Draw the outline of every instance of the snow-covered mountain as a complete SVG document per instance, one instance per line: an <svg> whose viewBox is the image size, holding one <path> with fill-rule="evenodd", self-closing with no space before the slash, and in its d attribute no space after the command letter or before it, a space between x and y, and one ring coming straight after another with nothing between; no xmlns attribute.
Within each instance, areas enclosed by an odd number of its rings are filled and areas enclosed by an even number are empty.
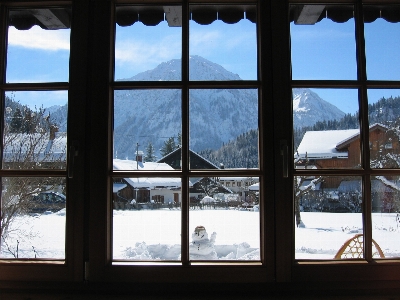
<svg viewBox="0 0 400 300"><path fill-rule="evenodd" d="M150 141L156 150L156 155L160 158L159 150L167 139L181 133L181 89L150 89L148 90L119 90L114 93L114 157L134 159L137 145L139 142L139 150L144 150ZM190 148L196 151L207 149L219 149L223 144L233 140L240 135L258 127L258 102L257 91L253 89L192 89L189 94L190 136ZM322 99L315 93L308 89L293 89L294 122L296 127L312 125L317 121L339 119L344 115L342 111ZM225 69L221 66L198 56L190 56L190 80L241 80L239 76ZM128 81L177 81L181 79L181 59L175 59L160 64L155 68L123 80ZM62 118L66 115L67 105L59 109L51 108L51 117L60 125L60 131L66 130L66 121Z"/></svg>
<svg viewBox="0 0 400 300"><path fill-rule="evenodd" d="M120 158L132 158L136 150L136 142L140 143L143 150L150 141L156 149L160 149L167 138L178 135L181 131L181 91L176 89L164 89L162 90L132 90L116 91L114 97L114 132L115 136L114 155ZM189 92L190 134L190 148L197 151L208 148L217 149L224 143L251 129L256 129L258 125L258 108L257 91L248 89L196 89ZM228 71L218 65L198 56L191 56L190 61L190 67L192 71L189 75L192 80L240 80L239 76ZM176 59L161 64L154 69L139 74L126 80L138 81L147 80L181 80L181 61Z"/></svg>
<svg viewBox="0 0 400 300"><path fill-rule="evenodd" d="M311 126L318 121L340 119L346 114L335 106L319 97L316 93L306 88L299 88L297 89L293 89L293 115L294 127L298 128L306 126Z"/></svg>

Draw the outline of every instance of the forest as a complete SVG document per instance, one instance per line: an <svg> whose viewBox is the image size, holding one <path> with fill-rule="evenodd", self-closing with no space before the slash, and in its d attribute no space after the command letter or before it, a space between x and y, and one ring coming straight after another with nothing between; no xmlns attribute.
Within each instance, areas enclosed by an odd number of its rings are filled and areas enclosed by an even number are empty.
<svg viewBox="0 0 400 300"><path fill-rule="evenodd" d="M258 130L251 130L242 134L235 139L224 144L221 148L216 150L206 149L197 153L218 166L222 163L225 168L255 168L259 167L258 142ZM338 120L318 121L312 126L308 126L300 128L295 128L293 132L294 150L295 152L304 135L308 131L340 130L349 129L354 129L359 128L359 113L357 112L354 114L347 114L342 118ZM369 124L381 123L390 127L391 123L396 122L400 115L400 96L395 97L382 98L376 102L368 105L369 119Z"/></svg>

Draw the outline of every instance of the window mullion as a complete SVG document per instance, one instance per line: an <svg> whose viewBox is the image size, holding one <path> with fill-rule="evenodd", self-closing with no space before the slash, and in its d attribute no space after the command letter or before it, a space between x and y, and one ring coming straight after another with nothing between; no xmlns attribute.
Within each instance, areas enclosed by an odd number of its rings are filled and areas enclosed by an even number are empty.
<svg viewBox="0 0 400 300"><path fill-rule="evenodd" d="M181 163L182 177L182 193L181 210L182 214L181 243L181 260L184 266L189 264L189 184L189 179L188 175L189 165L189 94L188 86L189 76L189 5L187 1L183 1L182 6L182 84L182 134L181 157L182 165Z"/></svg>
<svg viewBox="0 0 400 300"><path fill-rule="evenodd" d="M363 169L367 171L363 179L363 217L364 239L364 257L367 261L371 261L372 257L372 238L371 215L371 184L369 171L370 167L369 140L368 106L367 91L366 80L367 82L366 65L365 43L364 36L364 23L362 1L358 1L355 6L356 37L357 65L357 80L361 83L361 88L359 91L359 111L361 142L361 161Z"/></svg>

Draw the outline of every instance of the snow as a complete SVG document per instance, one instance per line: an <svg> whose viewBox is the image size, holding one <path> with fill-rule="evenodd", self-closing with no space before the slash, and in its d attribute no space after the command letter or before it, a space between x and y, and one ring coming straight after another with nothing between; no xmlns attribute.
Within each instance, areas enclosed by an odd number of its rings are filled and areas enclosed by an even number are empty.
<svg viewBox="0 0 400 300"><path fill-rule="evenodd" d="M337 252L344 243L358 233L363 233L362 218L362 213L331 213L309 212L302 212L301 216L306 228L295 228L295 259L332 259ZM378 243L386 257L400 257L400 224L395 213L372 213L372 219L373 239Z"/></svg>
<svg viewBox="0 0 400 300"><path fill-rule="evenodd" d="M307 152L307 158L330 158L334 157L347 158L349 154L346 152L340 152L336 150L336 146L343 141L356 134L359 134L359 129L350 129L348 130L338 130L316 131L307 131L304 136L298 148L298 152L300 157L305 157Z"/></svg>
<svg viewBox="0 0 400 300"><path fill-rule="evenodd" d="M181 187L181 178L154 178L150 177L146 178L142 177L138 177L136 178L124 178L132 187L137 188L153 188L161 186L166 187ZM169 171L174 170L172 167L165 163L147 162L138 162L133 160L129 160L113 159L113 166L114 170L158 170L167 170ZM118 188L114 184L114 189Z"/></svg>
<svg viewBox="0 0 400 300"><path fill-rule="evenodd" d="M181 211L177 209L134 211L113 210L113 260L160 260L179 261L180 257L181 231ZM195 260L215 258L213 250L217 255L217 259L226 260L253 260L258 261L260 257L259 248L260 243L259 222L259 212L233 209L210 209L208 210L189 210L189 233L190 243L189 248L195 248L192 238L197 226L203 226L208 234L208 240L203 240L202 250L208 255L202 257L194 255L190 257ZM332 259L340 247L349 239L358 233L362 233L362 213L336 213L302 212L301 215L305 228L295 228L295 259ZM17 237L15 232L6 239L7 245L15 252L18 238L19 258L42 258L63 259L65 255L64 245L65 233L65 209L55 213L48 212L41 215L27 215L18 217L12 226L28 234L23 238ZM395 213L372 213L373 238L379 245L387 258L400 257L400 217ZM3 242L1 256L11 258Z"/></svg>

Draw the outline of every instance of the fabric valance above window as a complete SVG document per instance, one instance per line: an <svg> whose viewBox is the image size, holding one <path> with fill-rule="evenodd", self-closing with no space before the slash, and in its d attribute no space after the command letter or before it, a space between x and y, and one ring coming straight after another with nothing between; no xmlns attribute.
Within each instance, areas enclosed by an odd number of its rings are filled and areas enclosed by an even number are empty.
<svg viewBox="0 0 400 300"><path fill-rule="evenodd" d="M290 9L290 21L296 24L314 24L326 18L338 23L342 23L346 22L354 17L354 8L350 5L314 5L293 5ZM376 5L372 6L363 6L364 14L364 22L369 23L374 22L376 19L381 18L389 22L395 23L400 22L400 6L383 6Z"/></svg>

